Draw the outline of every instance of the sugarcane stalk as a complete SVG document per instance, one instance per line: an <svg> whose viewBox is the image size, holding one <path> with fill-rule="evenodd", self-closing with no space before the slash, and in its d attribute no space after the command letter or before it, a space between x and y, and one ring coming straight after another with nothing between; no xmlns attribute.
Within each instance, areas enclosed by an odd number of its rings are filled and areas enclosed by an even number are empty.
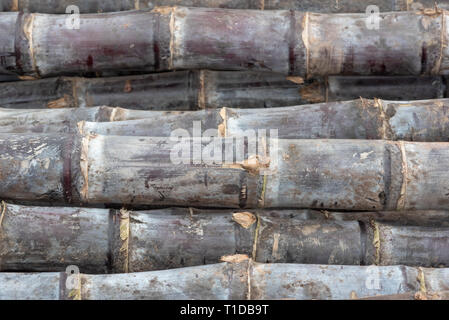
<svg viewBox="0 0 449 320"><path fill-rule="evenodd" d="M378 265L402 265L433 267L449 266L449 228L439 226L401 225L378 221L372 218L368 221L363 220L364 213L358 213L359 219L341 221L324 217L322 213L316 211L309 217L302 217L303 211L294 211L294 218L282 210L253 212L243 212L228 210L203 210L178 208L142 211L55 207L30 207L3 203L4 214L1 228L0 271L39 272L64 271L69 265L75 265L85 273L118 273L151 271L218 263L221 257L232 254L251 255L256 262L353 265L370 265L376 263L376 255L379 259ZM377 229L379 233L379 238L374 237ZM380 246L376 247L376 241L380 241ZM127 237L123 237L125 228Z"/></svg>
<svg viewBox="0 0 449 320"><path fill-rule="evenodd" d="M247 208L307 208L380 211L385 210L445 210L449 204L445 184L449 176L446 165L449 154L449 145L445 143L396 142L377 140L306 140L272 139L263 134L246 139L218 138L105 136L92 134L0 134L0 166L2 170L2 183L0 187L0 197L7 200L47 201L92 204L113 204Z"/></svg>
<svg viewBox="0 0 449 320"><path fill-rule="evenodd" d="M411 291L422 292L423 286L428 293L443 291L448 285L448 269L430 269L399 266L388 266L376 267L286 264L258 264L244 258L235 256L224 258L232 262L171 270L129 274L93 275L62 273L25 274L15 273L0 273L1 286L0 299L100 300L135 300L154 299L187 300L198 299L235 300L298 299L302 300L313 299L352 299L382 295L403 294Z"/></svg>
<svg viewBox="0 0 449 320"><path fill-rule="evenodd" d="M79 29L67 24L67 15L0 13L2 53L2 69L22 75L38 77L117 71L127 73L187 69L239 70L256 70L271 71L305 78L329 75L433 75L446 74L449 57L446 32L447 14L439 8L414 12L381 13L379 30L371 30L366 26L367 14L323 14L283 10L264 11L174 7L160 7L148 12L129 12L81 15Z"/></svg>
<svg viewBox="0 0 449 320"><path fill-rule="evenodd" d="M366 12L366 8L370 5L376 5L380 11L398 11L413 10L425 7L432 7L437 3L438 7L447 8L448 4L446 0L433 1L427 0L412 1L400 0L371 0L367 1L341 0L337 2L333 0L324 0L319 1L313 0L216 0L154 0L149 2L140 0L116 0L104 2L105 1L79 0L54 0L44 1L22 0L0 0L0 11L19 11L43 13L67 13L66 8L71 5L76 5L79 9L81 13L94 13L116 11L153 8L155 6L176 6L174 5L197 7L240 9L258 9L262 10L283 9L289 9L327 13Z"/></svg>
<svg viewBox="0 0 449 320"><path fill-rule="evenodd" d="M110 122L86 122L79 125L85 133L91 132L104 135L151 136L165 137L170 136L177 130L183 130L191 136L200 136L210 129L225 137L239 137L258 130L276 130L278 139L314 139L318 138L337 139L376 139L433 142L442 142L449 141L449 116L448 112L449 100L445 99L412 101L384 101L379 99L371 100L361 98L353 101L327 103L268 109L233 109L229 108L184 112L150 112L150 116L141 111L142 119L126 121ZM0 130L6 132L14 132L15 122L8 122L12 125ZM116 119L126 120L124 116ZM135 111L133 115L138 116Z"/></svg>
<svg viewBox="0 0 449 320"><path fill-rule="evenodd" d="M283 139L311 139L320 138L343 139L377 139L434 142L444 142L449 140L448 121L448 99L412 101L391 101L359 99L351 101L270 109L232 109L228 108L185 112L146 111L107 107L46 109L0 109L0 133L57 133L78 132L78 127L85 133L93 133L105 135L142 136L170 137L177 130L183 130L191 136L200 136L208 130L215 130L216 134L228 137L244 136L250 131L263 130L277 130L277 137Z"/></svg>
<svg viewBox="0 0 449 320"><path fill-rule="evenodd" d="M134 120L152 116L152 112L148 111L144 112L136 110L132 110L102 106L103 107L81 108L45 109L4 109L0 108L0 132L7 133L73 133L78 131L77 124L81 121L94 121L98 122L109 121Z"/></svg>
<svg viewBox="0 0 449 320"><path fill-rule="evenodd" d="M1 106L7 108L37 109L42 108L87 107L104 105L117 106L132 109L169 111L174 110L194 110L225 107L260 108L304 104L324 101L326 88L324 82L316 81L300 84L288 80L282 75L266 72L222 72L203 70L201 71L181 71L175 72L121 77L99 78L55 78L0 84L0 92ZM429 98L435 98L441 84L441 79L437 77L430 77L422 79L422 84L429 93ZM409 89L401 88L400 93L415 91L415 87ZM401 86L406 86L412 79L403 80Z"/></svg>
<svg viewBox="0 0 449 320"><path fill-rule="evenodd" d="M107 105L140 110L181 111L228 107L229 108L257 108L278 107L355 99L362 97L370 99L377 98L391 100L418 100L442 98L447 96L444 77L421 77L331 77L327 79L307 80L286 77L275 73L265 72L234 72L201 70L106 78L53 78L10 83L0 83L0 93L1 107L23 109L87 107Z"/></svg>

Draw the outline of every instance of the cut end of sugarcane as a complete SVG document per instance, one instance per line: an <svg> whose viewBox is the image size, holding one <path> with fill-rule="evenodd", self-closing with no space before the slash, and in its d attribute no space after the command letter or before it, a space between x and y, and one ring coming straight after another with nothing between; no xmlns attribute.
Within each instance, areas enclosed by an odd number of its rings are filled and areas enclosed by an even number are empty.
<svg viewBox="0 0 449 320"><path fill-rule="evenodd" d="M247 229L249 229L257 220L256 216L253 214L249 212L240 212L238 213L234 213L232 217L234 221L244 228Z"/></svg>
<svg viewBox="0 0 449 320"><path fill-rule="evenodd" d="M241 254L237 254L235 255L230 255L221 257L220 261L222 262L235 263L240 263L251 259L247 256L249 255Z"/></svg>

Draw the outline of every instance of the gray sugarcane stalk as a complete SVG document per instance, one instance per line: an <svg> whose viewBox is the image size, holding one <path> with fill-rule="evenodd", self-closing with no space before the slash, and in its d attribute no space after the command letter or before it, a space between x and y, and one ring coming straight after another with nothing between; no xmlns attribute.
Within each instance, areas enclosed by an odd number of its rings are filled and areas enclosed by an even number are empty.
<svg viewBox="0 0 449 320"><path fill-rule="evenodd" d="M78 123L85 120L98 122L111 121L135 120L153 116L152 111L147 111L143 112L138 110L133 110L114 107L100 106L102 107L80 108L46 109L6 109L0 108L0 132L7 133L73 133L78 131L77 126Z"/></svg>
<svg viewBox="0 0 449 320"><path fill-rule="evenodd" d="M209 130L215 130L215 136L240 137L257 130L277 130L277 137L283 139L312 139L319 138L342 139L376 139L433 142L442 142L449 141L448 116L449 99L410 101L399 101L369 100L361 98L352 101L316 104L270 109L235 109L227 108L186 112L178 111L148 111L106 107L46 109L0 109L0 133L73 133L80 130L84 133L94 133L104 135L169 137L178 130L182 130L191 136L199 137Z"/></svg>
<svg viewBox="0 0 449 320"><path fill-rule="evenodd" d="M341 220L325 217L322 212L290 211L277 210L271 211L203 210L178 208L143 211L56 207L41 207L23 206L3 203L0 248L0 271L39 272L64 271L68 265L75 265L85 273L117 273L151 271L218 263L221 257L232 254L246 254L256 261L266 263L291 263L357 265L404 265L430 267L440 267L449 266L449 226L403 225L377 219L365 213L353 213L357 218ZM447 212L442 212L441 223L449 218ZM403 213L403 217L407 217L409 213ZM425 211L422 216L430 215ZM389 216L395 213L385 213Z"/></svg>
<svg viewBox="0 0 449 320"><path fill-rule="evenodd" d="M224 263L211 265L170 270L128 274L100 275L70 274L71 272L26 274L16 273L0 273L0 299L48 299L57 300L72 299L77 300L104 299L108 300L181 299L189 300L194 299L240 300L289 299L354 299L379 295L405 294L415 292L425 295L447 290L449 277L447 268L431 269L400 266L348 266L285 264L261 264L253 262L243 255L223 257Z"/></svg>
<svg viewBox="0 0 449 320"><path fill-rule="evenodd" d="M449 99L410 101L386 101L378 99L370 100L361 98L356 100L268 109L235 109L227 108L186 112L158 112L150 111L148 116L142 111L142 119L126 121L123 116L119 122L89 122L81 123L80 127L83 132L107 135L148 136L169 137L177 130L183 130L191 136L200 136L208 130L215 129L218 135L225 137L236 137L243 136L258 130L276 130L278 139L314 139L318 138L335 139L376 139L433 142L444 142L449 141ZM16 122L10 121L10 125L4 127L3 132L13 132ZM136 110L132 115L137 116ZM9 116L4 119L9 121Z"/></svg>
<svg viewBox="0 0 449 320"><path fill-rule="evenodd" d="M176 6L174 5L197 7L240 9L258 9L262 10L283 9L288 9L312 11L317 12L362 12L366 12L368 6L373 5L378 6L380 11L398 11L413 10L425 7L432 7L437 3L439 7L447 8L448 4L447 0L441 0L437 1L425 0L410 1L404 0L341 0L337 1L333 0L225 0L154 0L150 1L136 0L112 0L107 1L91 0L49 0L45 1L23 0L0 0L0 11L19 11L43 13L67 13L67 6L76 5L81 13L93 13L117 11L129 10L150 9L156 6Z"/></svg>
<svg viewBox="0 0 449 320"><path fill-rule="evenodd" d="M190 70L166 73L116 77L98 78L61 77L29 81L0 83L0 95L1 107L23 109L91 107L104 105L117 106L130 109L170 111L185 111L227 107L232 108L260 108L281 107L305 104L349 100L361 97L370 99L377 98L389 100L415 100L434 99L447 97L445 77L432 76L420 77L399 76L395 77L379 76L353 77L332 76L327 79L307 80L296 77L289 77L271 72Z"/></svg>
<svg viewBox="0 0 449 320"><path fill-rule="evenodd" d="M306 208L379 211L386 210L445 210L449 204L447 193L449 143L398 142L379 140L320 140L271 139L264 133L248 139L218 138L112 136L89 134L60 134L0 134L0 166L2 170L2 183L0 187L0 197L5 200L62 202L78 204L114 204L246 208Z"/></svg>
<svg viewBox="0 0 449 320"><path fill-rule="evenodd" d="M324 14L287 10L235 10L211 8L159 7L147 12L138 11L84 15L80 15L80 27L69 24L70 18L66 15L26 14L14 12L0 13L0 29L1 67L4 73L14 73L29 77L43 77L117 71L125 73L188 69L239 70L255 70L270 71L306 78L331 75L443 75L447 73L449 62L448 36L445 27L448 23L446 12L437 8L411 12L380 13L378 30L367 27L367 17L365 13L345 14Z"/></svg>

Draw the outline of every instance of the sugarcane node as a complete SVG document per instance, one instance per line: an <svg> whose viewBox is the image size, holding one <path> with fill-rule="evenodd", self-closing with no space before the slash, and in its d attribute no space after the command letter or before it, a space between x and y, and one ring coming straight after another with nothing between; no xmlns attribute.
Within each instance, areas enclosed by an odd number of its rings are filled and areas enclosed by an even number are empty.
<svg viewBox="0 0 449 320"><path fill-rule="evenodd" d="M2 200L1 202L1 206L0 221L0 232L1 234L2 226L2 225L6 211L7 211L7 207L6 203Z"/></svg>

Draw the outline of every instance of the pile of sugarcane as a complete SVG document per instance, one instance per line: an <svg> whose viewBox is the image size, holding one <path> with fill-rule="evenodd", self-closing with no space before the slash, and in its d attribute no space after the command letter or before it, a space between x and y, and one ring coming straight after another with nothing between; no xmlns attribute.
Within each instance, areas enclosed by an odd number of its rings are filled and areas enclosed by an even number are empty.
<svg viewBox="0 0 449 320"><path fill-rule="evenodd" d="M308 1L243 0L71 1L0 0L0 217L0 299L170 299L449 299L449 56L449 1L372 0Z"/></svg>

